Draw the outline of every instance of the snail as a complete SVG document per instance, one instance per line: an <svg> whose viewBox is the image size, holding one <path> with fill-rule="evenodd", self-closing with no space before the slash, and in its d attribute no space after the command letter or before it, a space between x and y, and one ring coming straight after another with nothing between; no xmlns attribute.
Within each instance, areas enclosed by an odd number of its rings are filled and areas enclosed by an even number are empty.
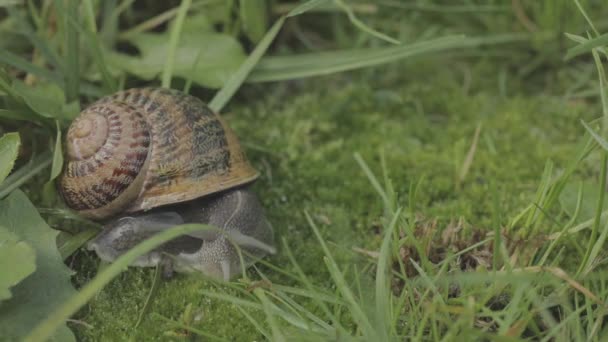
<svg viewBox="0 0 608 342"><path fill-rule="evenodd" d="M69 127L66 138L66 154L64 167L58 179L58 189L66 205L83 216L103 223L102 232L89 243L88 248L94 251L102 260L111 262L140 242L165 229L183 223L204 223L216 227L217 231L204 231L177 238L138 258L131 266L150 267L160 265L170 265L169 269L179 272L199 271L210 276L227 280L240 272L240 258L235 245L247 252L242 254L250 264L255 259L274 252L272 228L257 197L249 187L259 175L245 156L235 135L223 119L197 98L174 90L159 88L128 89L102 98L85 108Z"/></svg>

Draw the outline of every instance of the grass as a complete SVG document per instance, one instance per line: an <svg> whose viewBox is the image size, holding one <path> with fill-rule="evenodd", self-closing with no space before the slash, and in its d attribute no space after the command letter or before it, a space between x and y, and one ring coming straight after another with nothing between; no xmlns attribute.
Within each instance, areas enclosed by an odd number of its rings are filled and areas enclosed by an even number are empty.
<svg viewBox="0 0 608 342"><path fill-rule="evenodd" d="M437 2L404 4L388 1L371 6L339 1L327 9L317 0L297 8L283 4L275 9L283 15L313 9L313 14L279 20L246 61L212 100L208 88L173 76L172 63L180 35L187 34L186 8L207 8L197 0L147 11L123 1L105 9L113 14L98 22L90 19L99 10L85 0L86 24L75 19L78 8L57 0L68 9L57 17L59 35L50 37L43 24L28 29L36 50L49 65L14 48L0 50L0 63L7 65L0 78L4 106L0 114L0 132L21 130L22 144L35 150L28 165L20 158L18 167L0 187L0 199L19 185L44 213L56 213L63 208L41 186L56 174L61 161L41 147L69 124L69 115L53 118L42 117L28 107L40 108L38 100L7 85L18 79L33 90L44 79L66 90L63 108L114 88L154 84L188 89L220 109L241 140L251 161L262 176L254 187L265 207L280 245L279 253L250 268L244 276L226 284L190 274L161 282L154 269L123 269L128 260L98 270L98 258L82 249L66 260L75 272L72 281L81 291L46 321L60 323L81 307L68 322L79 340L125 340L186 339L195 334L208 340L477 340L604 340L608 335L604 320L607 310L604 195L606 171L606 108L603 22L596 2L540 1L511 16L513 9L495 0L484 6L467 5L440 6ZM167 18L177 16L168 36L168 62L156 80L146 82L115 70L104 59L78 50L78 40L86 36L94 52L151 17ZM283 82L241 85L243 81L255 82L312 76L363 67L375 67L342 74ZM48 223L64 230L83 222L47 214ZM590 12L556 23L555 17L579 7ZM300 44L346 50L334 52L301 51ZM247 35L237 22L221 22L237 36ZM25 13L13 8L0 17L0 24ZM320 18L332 23L330 28L310 25ZM41 325L31 338L51 330L51 325ZM564 45L567 38L579 43L567 52ZM65 61L56 56L56 45L63 46ZM8 118L27 114L28 124ZM414 56L403 62L384 64L398 57ZM35 16L41 21L48 19L42 7ZM160 18L144 27L159 29ZM261 57L277 35L268 52L276 56ZM92 72L69 69L64 63Z"/></svg>
<svg viewBox="0 0 608 342"><path fill-rule="evenodd" d="M437 88L405 83L391 89L398 97L416 99L429 108L427 113L416 113L414 104L390 101L379 109L377 98L382 95L381 87L359 86L369 76L362 72L342 91L329 94L317 89L328 80L311 81L304 92L287 104L274 98L247 102L241 106L233 106L227 117L248 148L248 153L264 177L254 187L262 199L279 237L284 238L299 266L292 265L286 247L268 261L290 274L297 274L298 267L313 285L312 289L271 268L259 266L272 283L272 291L291 297L293 288L320 298L295 297L298 302L319 315L325 315L320 300L337 300L328 277L329 271L321 267L324 255L303 212L307 211L340 265L347 265L352 278L353 266L369 269L374 260L354 251L353 247L369 250L379 249L383 237L381 225L389 199L383 201L352 154L358 151L372 174L382 175L380 155L382 149L389 176L398 195L397 205L408 208L412 206L415 214L423 216L413 229L421 229L436 219L437 234L463 216L465 230L491 231L494 227L492 216L495 209L490 188L492 182L500 194L499 211L503 226L534 200L538 180L547 158L565 166L585 133L575 118L583 116L591 119L584 104L574 104L564 107L561 99L550 97L498 100L490 93L471 98L463 95L460 84L445 79L437 100ZM160 287L151 311L178 321L185 304L190 303L208 319L191 326L221 336L233 336L230 331L239 331L239 336L259 336L260 332L241 318L234 294L241 300L248 283L236 289L201 282L195 277L181 277ZM172 331L173 326L151 316L133 333L134 322L150 288L153 271L131 270L109 285L79 318L99 328L92 330L81 328L85 336L119 339L134 333L138 340ZM482 138L470 170L458 191L456 183L479 120L483 120ZM494 278L487 274L475 280L471 290L475 297L487 300L483 282ZM430 284L450 278L434 269L427 270ZM430 324L431 316L424 320L425 308L417 307L416 327ZM422 178L414 203L409 203L408 195L411 183L416 183ZM230 295L225 302L216 297L202 296L203 291ZM481 309L482 304L469 308L469 316ZM256 311L250 313L263 324L264 318ZM428 72L422 64L417 65L421 76ZM466 247L476 241L462 236ZM371 281L366 271L362 271L362 281ZM327 311L337 316L338 304ZM346 81L334 78L337 89ZM119 313L112 309L118 306L129 309ZM394 66L384 72L395 73L400 69ZM448 99L449 113L441 113ZM480 108L495 108L491 113L484 113ZM77 274L86 274L89 266L85 266ZM376 176L383 192L382 177ZM399 224L400 231L410 228ZM400 244L393 241L393 251ZM530 113L537 113L536 119L530 117ZM400 237L402 243L410 240ZM543 120L550 116L556 120ZM531 286L523 282L519 286Z"/></svg>

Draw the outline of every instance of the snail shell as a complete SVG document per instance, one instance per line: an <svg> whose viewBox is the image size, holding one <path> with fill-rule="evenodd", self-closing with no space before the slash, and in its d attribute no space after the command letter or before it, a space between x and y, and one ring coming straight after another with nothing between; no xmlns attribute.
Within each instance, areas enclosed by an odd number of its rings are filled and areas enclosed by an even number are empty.
<svg viewBox="0 0 608 342"><path fill-rule="evenodd" d="M174 90L158 88L145 88L126 90L100 99L89 106L75 119L68 130L66 142L67 155L63 172L59 179L58 188L67 205L84 216L94 219L104 219L122 212L133 212L194 199L251 182L259 175L251 166L246 158L234 133L222 119L197 98Z"/></svg>

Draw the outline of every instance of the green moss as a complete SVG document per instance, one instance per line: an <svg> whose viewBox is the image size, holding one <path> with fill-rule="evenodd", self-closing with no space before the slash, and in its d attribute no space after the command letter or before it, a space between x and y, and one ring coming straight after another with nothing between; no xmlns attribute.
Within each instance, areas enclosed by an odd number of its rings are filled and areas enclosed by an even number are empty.
<svg viewBox="0 0 608 342"><path fill-rule="evenodd" d="M358 151L376 173L380 174L379 155L383 151L391 178L402 204L407 205L407 193L411 183L423 179L415 207L422 216L438 218L440 225L462 216L471 225L491 230L492 206L490 187L495 185L499 192L502 224L532 201L546 159L552 159L559 168L570 158L583 132L577 118L593 119L585 103L569 103L560 98L547 95L504 97L500 95L496 77L486 78L488 68L473 72L473 93L467 93L451 69L421 62L413 65L396 65L330 78L320 78L292 84L245 88L245 95L228 110L227 119L241 138L251 160L262 175L255 188L265 205L279 241L284 238L292 249L303 270L320 284L330 284L322 259L322 253L304 217L305 210L315 219L339 260L353 262L361 259L351 248L355 246L377 250L380 242L375 227L382 213L381 202L353 157ZM138 329L134 328L152 282L153 270L129 269L100 292L76 317L92 326L73 325L82 338L93 340L124 340L131 335L137 340L154 340L176 328L150 314ZM151 311L178 322L187 304L200 314L200 320L192 323L193 327L236 340L254 340L262 338L233 305L204 297L200 292L204 289L232 293L226 288L218 288L194 276L179 276L161 285ZM459 185L458 176L478 125L481 132L473 163L463 182ZM282 250L268 261L291 271L293 269ZM259 267L272 280L289 283L288 279L265 267Z"/></svg>

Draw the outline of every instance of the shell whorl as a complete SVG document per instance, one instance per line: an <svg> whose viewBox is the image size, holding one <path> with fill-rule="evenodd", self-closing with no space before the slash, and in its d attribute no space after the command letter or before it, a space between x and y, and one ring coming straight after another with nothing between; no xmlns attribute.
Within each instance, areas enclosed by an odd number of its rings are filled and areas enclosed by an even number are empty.
<svg viewBox="0 0 608 342"><path fill-rule="evenodd" d="M124 206L137 198L145 178L145 166L148 159L151 142L150 128L144 115L134 107L124 103L114 103L102 105L95 105L88 108L74 121L67 133L67 158L65 168L60 181L60 190L68 206L91 218L101 218L110 216L122 210Z"/></svg>
<svg viewBox="0 0 608 342"><path fill-rule="evenodd" d="M220 116L213 112L199 99L177 91L166 89L143 88L127 90L102 98L83 111L70 127L67 134L67 159L58 185L67 205L85 216L95 219L102 219L124 212L132 212L193 199L253 181L259 175L249 164L236 137Z"/></svg>

